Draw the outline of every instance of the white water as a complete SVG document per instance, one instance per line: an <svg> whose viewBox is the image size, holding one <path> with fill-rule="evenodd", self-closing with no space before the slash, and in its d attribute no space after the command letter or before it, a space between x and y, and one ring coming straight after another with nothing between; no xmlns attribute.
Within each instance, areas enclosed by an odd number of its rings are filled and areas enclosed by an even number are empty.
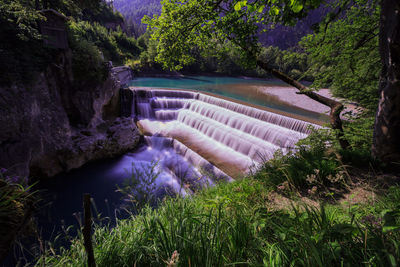
<svg viewBox="0 0 400 267"><path fill-rule="evenodd" d="M151 184L155 185L154 189L160 191L165 190L171 193L179 193L183 195L189 194L203 187L213 185L216 181L221 180L229 181L231 178L193 151L182 144L178 141L171 138L156 136L145 136L143 145L135 152L124 155L118 163L111 171L113 172L113 177L129 177L132 175L142 183L146 183L143 179L151 177L157 177ZM149 173L153 167L155 175ZM163 195L156 192L150 192L156 195Z"/></svg>
<svg viewBox="0 0 400 267"><path fill-rule="evenodd" d="M297 141L307 136L311 130L309 126L320 127L307 122L251 107L200 93L185 91L154 89L135 89L137 113L132 115L138 117L139 123L148 134L165 136L178 139L182 142L175 141L181 148L178 153L189 159L192 152L202 159L198 162L194 159L193 164L198 167L199 162L207 162L204 157L215 165L224 169L231 167L244 172L248 171L251 167L271 158L276 150L281 149L284 153L293 148Z"/></svg>

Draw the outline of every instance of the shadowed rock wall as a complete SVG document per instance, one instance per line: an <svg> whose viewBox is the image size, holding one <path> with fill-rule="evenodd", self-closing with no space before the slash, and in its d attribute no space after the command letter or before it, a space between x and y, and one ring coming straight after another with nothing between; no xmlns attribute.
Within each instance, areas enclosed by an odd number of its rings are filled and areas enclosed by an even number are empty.
<svg viewBox="0 0 400 267"><path fill-rule="evenodd" d="M139 134L135 125L131 118L119 118L120 110L119 91L121 84L111 70L108 77L102 84L80 88L74 85L71 69L71 56L69 51L60 54L53 64L43 73L39 74L35 82L28 86L15 85L11 87L0 87L0 166L13 171L17 174L24 176L32 175L40 177L51 176L70 169L77 168L90 161L120 155L135 147L139 138Z"/></svg>

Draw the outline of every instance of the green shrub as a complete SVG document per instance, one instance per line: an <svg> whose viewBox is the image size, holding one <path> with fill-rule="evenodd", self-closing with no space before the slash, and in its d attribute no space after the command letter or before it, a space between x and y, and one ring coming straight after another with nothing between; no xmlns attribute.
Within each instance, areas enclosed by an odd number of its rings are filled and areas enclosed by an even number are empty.
<svg viewBox="0 0 400 267"><path fill-rule="evenodd" d="M140 51L140 49L137 44L137 42L133 37L129 37L124 33L121 31L113 31L112 34L119 48L126 53L125 58L132 58L135 56L139 55Z"/></svg>
<svg viewBox="0 0 400 267"><path fill-rule="evenodd" d="M273 159L263 164L259 171L255 176L260 179L265 179L275 186L281 185L287 181L286 187L293 186L298 189L310 189L313 191L331 187L342 188L347 177L346 170L346 166L358 167L363 168L370 166L378 169L380 165L371 156L372 136L373 130L374 118L369 112L362 112L356 116L348 115L346 120L343 120L344 126L344 136L349 142L351 147L344 150L340 148L333 130L327 129L314 130L308 137L298 142L294 150L285 155L278 151Z"/></svg>
<svg viewBox="0 0 400 267"><path fill-rule="evenodd" d="M105 61L113 61L114 65L122 64L128 59L133 58L139 55L139 49L134 38L128 36L120 30L114 31L110 31L103 26L96 22L80 21L70 21L68 28L70 42L74 43L78 43L82 40L86 40L94 45L103 53Z"/></svg>
<svg viewBox="0 0 400 267"><path fill-rule="evenodd" d="M31 187L27 186L25 181L19 177L14 175L11 175L6 169L0 168L0 263L15 244L15 242L22 237L28 235L32 235L35 228L34 222L31 220L37 203L37 197L36 193L31 191Z"/></svg>
<svg viewBox="0 0 400 267"><path fill-rule="evenodd" d="M96 22L92 23L85 21L71 21L68 26L68 30L69 38L73 43L83 40L90 42L99 48L103 53L106 60L118 61L120 56L120 52L114 38L111 37L107 29L103 26Z"/></svg>
<svg viewBox="0 0 400 267"><path fill-rule="evenodd" d="M32 1L27 1L19 0L15 1L5 0L0 0L0 55L0 85L9 85L15 83L28 83L32 82L34 77L37 72L44 70L51 58L50 51L42 46L42 37L38 30L38 22L45 18L35 9Z"/></svg>
<svg viewBox="0 0 400 267"><path fill-rule="evenodd" d="M87 84L98 84L105 80L107 73L107 69L104 63L100 52L97 47L90 42L86 40L82 40L78 42L75 42L73 48L73 52L72 67L75 80L80 84L82 83Z"/></svg>
<svg viewBox="0 0 400 267"><path fill-rule="evenodd" d="M343 120L344 126L344 136L349 142L353 148L353 150L356 149L364 151L370 151L372 144L373 137L372 139L374 123L375 118L373 113L362 112L358 115L354 116L351 115L347 116L347 120Z"/></svg>
<svg viewBox="0 0 400 267"><path fill-rule="evenodd" d="M340 186L344 178L341 172L341 163L336 152L334 138L331 131L322 129L315 131L307 138L299 142L294 150L285 155L278 151L275 153L274 158L264 163L260 169L255 175L255 178L265 180L272 185L276 186L280 185L288 188L281 189L289 189L292 187L299 189L309 188L315 191L329 187L333 185Z"/></svg>

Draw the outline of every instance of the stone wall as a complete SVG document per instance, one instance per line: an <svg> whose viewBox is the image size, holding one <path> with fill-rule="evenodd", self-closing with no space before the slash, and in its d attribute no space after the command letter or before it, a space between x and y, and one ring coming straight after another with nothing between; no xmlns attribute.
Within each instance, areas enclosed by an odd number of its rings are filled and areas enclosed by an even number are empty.
<svg viewBox="0 0 400 267"><path fill-rule="evenodd" d="M128 81L133 79L133 71L127 66L118 66L120 67L115 67L111 70L113 74L117 79L119 82L121 86L126 85Z"/></svg>

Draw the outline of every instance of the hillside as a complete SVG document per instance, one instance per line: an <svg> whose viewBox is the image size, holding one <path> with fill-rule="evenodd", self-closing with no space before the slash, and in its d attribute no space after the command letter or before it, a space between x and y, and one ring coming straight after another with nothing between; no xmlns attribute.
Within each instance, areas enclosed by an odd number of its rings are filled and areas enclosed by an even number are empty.
<svg viewBox="0 0 400 267"><path fill-rule="evenodd" d="M281 49L287 49L296 46L302 37L308 34L312 33L312 26L320 22L322 17L327 14L329 8L323 6L311 12L308 16L297 23L295 27L291 27L279 25L269 30L268 34L261 33L259 37L261 42L264 46L275 46ZM142 1L138 0L115 0L113 3L115 8L125 17L128 27L128 31L136 38L145 33L146 29L146 25L142 24L141 20L145 14L151 17L155 14L160 14L161 10L161 5L159 0L146 0Z"/></svg>
<svg viewBox="0 0 400 267"><path fill-rule="evenodd" d="M146 32L146 25L141 24L141 20L144 15L152 16L161 12L161 5L159 0L143 0L145 1L137 0L114 0L114 7L125 17L128 27L129 33L136 37L138 37Z"/></svg>

